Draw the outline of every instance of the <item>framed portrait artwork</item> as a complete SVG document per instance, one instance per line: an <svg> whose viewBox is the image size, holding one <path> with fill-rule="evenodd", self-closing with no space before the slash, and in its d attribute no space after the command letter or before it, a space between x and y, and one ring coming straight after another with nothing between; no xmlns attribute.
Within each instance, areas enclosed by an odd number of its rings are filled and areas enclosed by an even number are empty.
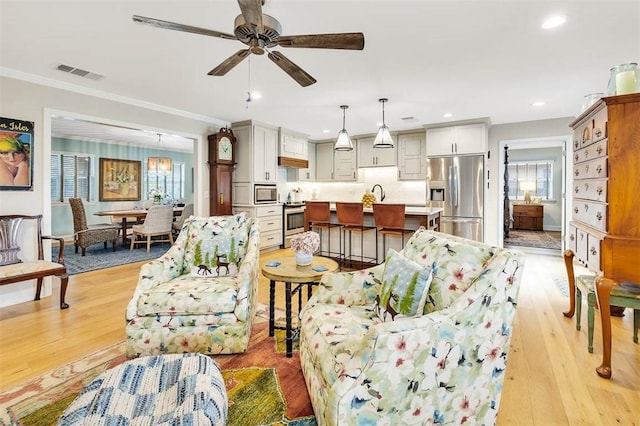
<svg viewBox="0 0 640 426"><path fill-rule="evenodd" d="M0 117L0 190L5 191L33 191L33 137L34 123L29 121Z"/></svg>
<svg viewBox="0 0 640 426"><path fill-rule="evenodd" d="M99 158L99 201L137 201L141 199L141 161L119 159Z"/></svg>

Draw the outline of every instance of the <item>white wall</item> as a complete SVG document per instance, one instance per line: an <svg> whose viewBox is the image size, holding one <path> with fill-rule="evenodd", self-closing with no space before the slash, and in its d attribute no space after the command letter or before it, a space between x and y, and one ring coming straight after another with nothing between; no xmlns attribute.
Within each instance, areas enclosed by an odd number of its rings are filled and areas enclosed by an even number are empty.
<svg viewBox="0 0 640 426"><path fill-rule="evenodd" d="M138 101L128 105L127 100L103 93L95 92L96 96L39 84L21 79L2 76L0 80L2 91L0 98L0 116L34 122L34 144L32 150L34 169L33 191L0 191L0 214L44 214L43 229L45 234L49 233L51 228L50 173L49 166L51 125L50 118L52 113L59 113L85 119L97 119L107 124L134 125L138 128L171 133L190 137L196 140L195 152L195 186L194 191L195 197L196 214L204 215L208 214L208 178L208 169L206 165L206 135L213 132L224 123L205 117L197 117L151 105L143 105ZM0 307L32 300L35 293L35 281L0 286ZM26 259L34 259L37 255L34 247L22 249L21 256ZM51 295L50 280L46 281L44 295ZM68 293L73 293L73 285L69 285ZM50 249L47 245L46 256L50 255Z"/></svg>

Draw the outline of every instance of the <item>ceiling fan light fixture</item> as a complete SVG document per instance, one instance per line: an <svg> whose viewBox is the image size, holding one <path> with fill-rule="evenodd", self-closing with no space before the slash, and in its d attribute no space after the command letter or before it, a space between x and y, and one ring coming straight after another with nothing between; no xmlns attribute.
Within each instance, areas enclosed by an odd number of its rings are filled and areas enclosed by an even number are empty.
<svg viewBox="0 0 640 426"><path fill-rule="evenodd" d="M394 148L394 143L389 130L385 123L384 112L384 104L389 100L386 98L382 98L378 100L382 105L382 124L379 129L374 140L373 144L373 148Z"/></svg>
<svg viewBox="0 0 640 426"><path fill-rule="evenodd" d="M349 107L346 105L341 105L340 107L343 111L343 124L342 128L339 132L336 141L334 145L334 151L349 151L353 150L353 145L351 140L345 127L345 119L346 109Z"/></svg>

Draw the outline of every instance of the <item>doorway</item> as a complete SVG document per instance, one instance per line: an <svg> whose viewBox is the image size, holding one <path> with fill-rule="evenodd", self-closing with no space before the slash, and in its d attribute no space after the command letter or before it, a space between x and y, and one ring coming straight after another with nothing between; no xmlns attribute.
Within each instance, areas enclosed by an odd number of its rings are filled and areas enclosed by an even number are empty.
<svg viewBox="0 0 640 426"><path fill-rule="evenodd" d="M505 147L509 147L506 152L510 163L514 157L520 161L534 161L545 158L553 163L555 179L561 181L554 184L555 189L550 199L541 201L542 210L546 209L542 233L527 235L526 230L516 230L517 236L522 237L521 246L536 247L536 241L527 241L536 238L540 240L540 246L547 247L552 247L557 251L557 243L552 242L560 237L560 251L565 245L563 238L571 216L567 214L568 209L566 197L566 188L572 184L571 173L566 173L572 166L572 159L566 156L567 148L571 142L571 135L566 136L505 140L499 141L499 188L505 188ZM503 247L506 243L513 244L516 239L505 242L503 228L505 224L505 208L504 203L499 203L498 216L498 244ZM513 230L513 221L512 208L510 208L509 217L510 230ZM500 199L504 199L502 191ZM514 201L512 198L510 203L512 206Z"/></svg>

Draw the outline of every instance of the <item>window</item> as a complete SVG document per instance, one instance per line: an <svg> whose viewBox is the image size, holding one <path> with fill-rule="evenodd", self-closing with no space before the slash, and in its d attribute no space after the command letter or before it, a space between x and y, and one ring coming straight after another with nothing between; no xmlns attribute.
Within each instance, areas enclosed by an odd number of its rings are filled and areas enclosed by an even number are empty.
<svg viewBox="0 0 640 426"><path fill-rule="evenodd" d="M525 188L527 184L531 184L535 189L530 191L530 195L540 197L544 200L553 200L553 161L535 161L533 162L513 162L508 165L508 173L509 199L516 200L524 199L524 194L523 185Z"/></svg>
<svg viewBox="0 0 640 426"><path fill-rule="evenodd" d="M150 199L149 192L153 189L157 189L159 192L167 194L172 200L176 200L183 199L185 195L185 163L173 161L172 164L172 171L169 173L157 173L147 171L146 160L143 166L144 171L143 178L143 198Z"/></svg>
<svg viewBox="0 0 640 426"><path fill-rule="evenodd" d="M71 198L77 197L89 202L92 194L90 182L93 175L93 157L86 155L79 155L71 153L52 153L50 157L51 167L51 196L52 202L63 202Z"/></svg>

